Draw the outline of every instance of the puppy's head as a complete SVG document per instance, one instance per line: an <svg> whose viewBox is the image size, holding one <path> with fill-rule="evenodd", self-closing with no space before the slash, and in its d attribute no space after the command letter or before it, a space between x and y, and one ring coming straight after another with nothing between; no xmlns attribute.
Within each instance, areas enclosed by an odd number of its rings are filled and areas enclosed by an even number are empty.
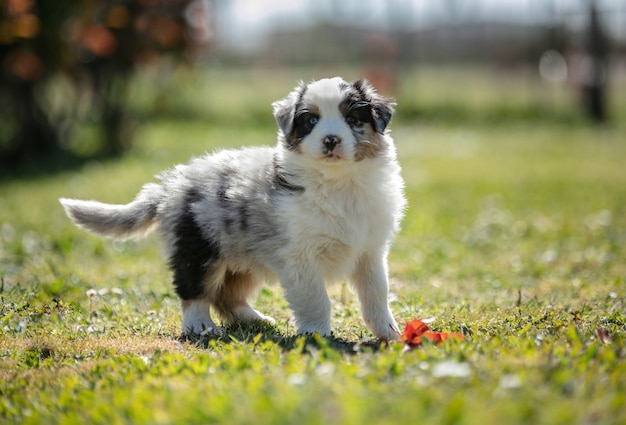
<svg viewBox="0 0 626 425"><path fill-rule="evenodd" d="M279 142L287 150L329 163L340 163L344 161L361 161L368 158L374 158L386 152L391 142L384 134L393 114L395 105L392 100L380 96L366 80L358 80L350 84L339 77L319 80L308 84L301 83L285 98L273 103L274 115L279 127Z"/></svg>

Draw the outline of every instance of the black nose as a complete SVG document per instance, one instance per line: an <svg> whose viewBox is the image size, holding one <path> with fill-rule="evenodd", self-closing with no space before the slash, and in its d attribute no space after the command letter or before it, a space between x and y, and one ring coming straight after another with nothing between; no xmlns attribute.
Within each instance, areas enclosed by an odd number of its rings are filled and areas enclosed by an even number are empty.
<svg viewBox="0 0 626 425"><path fill-rule="evenodd" d="M338 136L334 135L328 135L323 139L323 143L326 149L330 151L332 151L335 147L337 145L341 142L341 140Z"/></svg>

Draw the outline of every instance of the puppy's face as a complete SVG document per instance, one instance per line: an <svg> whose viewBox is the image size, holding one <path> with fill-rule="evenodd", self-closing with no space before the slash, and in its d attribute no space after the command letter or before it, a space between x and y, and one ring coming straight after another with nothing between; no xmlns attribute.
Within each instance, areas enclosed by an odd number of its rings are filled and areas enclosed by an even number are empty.
<svg viewBox="0 0 626 425"><path fill-rule="evenodd" d="M280 128L279 141L288 150L325 163L340 163L344 161L361 161L368 158L374 158L386 151L390 142L384 135L388 124L392 117L394 103L390 100L378 95L368 81L362 80L349 83L340 78L318 80L309 84L301 84L285 98L273 104L275 118Z"/></svg>

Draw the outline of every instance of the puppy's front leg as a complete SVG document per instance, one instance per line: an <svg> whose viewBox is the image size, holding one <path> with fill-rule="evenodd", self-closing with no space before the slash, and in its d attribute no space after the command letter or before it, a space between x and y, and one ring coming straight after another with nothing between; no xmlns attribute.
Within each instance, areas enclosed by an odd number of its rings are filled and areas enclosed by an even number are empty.
<svg viewBox="0 0 626 425"><path fill-rule="evenodd" d="M393 340L397 339L398 325L393 317L388 304L388 281L386 261L386 255L380 252L380 255L364 254L359 261L351 279L356 291L359 300L364 321L369 330L377 337L389 340Z"/></svg>
<svg viewBox="0 0 626 425"><path fill-rule="evenodd" d="M295 274L287 273L279 279L285 291L285 297L295 316L298 334L317 333L328 337L331 333L330 316L331 304L326 290L324 281L321 277L314 274L309 275L301 273Z"/></svg>

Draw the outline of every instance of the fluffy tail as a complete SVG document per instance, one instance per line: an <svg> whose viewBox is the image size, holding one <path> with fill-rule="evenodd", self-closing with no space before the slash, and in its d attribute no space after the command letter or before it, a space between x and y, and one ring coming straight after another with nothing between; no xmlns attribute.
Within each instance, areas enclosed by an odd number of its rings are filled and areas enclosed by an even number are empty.
<svg viewBox="0 0 626 425"><path fill-rule="evenodd" d="M163 197L163 189L160 185L152 183L144 186L134 201L125 205L117 205L107 204L95 201L89 201L61 198L60 202L68 215L77 225L86 230L100 235L118 239L127 239L147 234L157 222L157 208Z"/></svg>

